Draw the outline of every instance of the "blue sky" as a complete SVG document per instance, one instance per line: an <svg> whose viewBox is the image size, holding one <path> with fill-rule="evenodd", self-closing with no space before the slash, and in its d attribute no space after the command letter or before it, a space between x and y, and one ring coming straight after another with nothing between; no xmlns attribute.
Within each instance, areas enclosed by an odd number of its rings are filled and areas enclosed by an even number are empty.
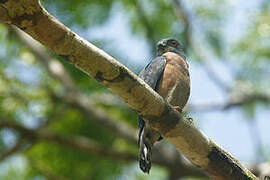
<svg viewBox="0 0 270 180"><path fill-rule="evenodd" d="M218 144L223 147L236 157L243 162L254 162L256 159L256 152L250 127L247 122L250 120L244 114L240 112L238 108L234 108L226 111L206 112L191 113L190 116L193 117L199 128L208 136ZM115 52L114 56L132 70L138 73L138 64L140 69L150 61L150 49L143 37L138 37L133 35L129 28L127 20L124 15L119 9L117 5L112 13L110 20L101 26L84 31L80 31L74 27L70 27L80 35L88 40L99 39L103 39L107 40L108 44L101 48L109 52L113 50ZM191 83L191 96L190 101L192 104L216 102L223 102L227 100L222 92L209 78L201 65L196 62L192 59L188 57L188 61L190 65ZM231 13L227 14L229 20L224 27L224 35L228 40L227 44L233 43L243 33L248 21L247 15L251 15L256 13L256 7L259 1L249 1L239 0L241 1L228 0L232 9ZM260 106L256 110L255 120L259 130L260 136L266 149L270 147L270 132L269 134L270 121L266 118L270 116L270 111L264 107ZM217 73L223 77L225 82L229 83L233 82L228 67L224 67L224 64L218 61L211 61L212 65ZM27 67L25 70L20 68L19 73L24 75L22 77L25 81L34 82L37 80L32 75L34 70ZM14 163L17 164L22 160L20 159ZM270 156L269 150L267 155Z"/></svg>
<svg viewBox="0 0 270 180"><path fill-rule="evenodd" d="M230 110L224 111L192 113L191 115L195 120L199 127L212 139L234 155L239 159L245 162L252 162L256 160L256 150L253 143L250 131L250 128L247 122L248 120L246 116L240 112L238 108L235 108ZM121 11L121 7L116 7L112 14L110 20L103 25L85 32L77 32L88 39L106 39L109 43L103 47L106 51L112 50L120 53L122 57L116 56L115 57L134 71L138 72L137 66L140 65L141 68L150 61L150 57L149 48L145 40L141 37L137 37L132 34L129 28L127 20ZM198 103L221 102L227 101L222 92L208 77L201 65L197 63L188 57L191 74L191 95L190 102L194 104ZM245 32L245 28L248 23L247 15L252 15L257 12L256 9L258 2L252 1L238 1L228 0L231 7L231 13L225 15L228 15L228 20L224 27L224 36L232 40L228 40L228 44L233 43L241 34ZM270 141L270 135L267 128L270 126L270 122L265 117L270 116L269 111L263 107L258 107L255 119L258 125L263 143L269 147ZM233 82L228 67L224 67L224 64L219 61L211 61L212 65L217 73L223 77L225 82L229 83Z"/></svg>

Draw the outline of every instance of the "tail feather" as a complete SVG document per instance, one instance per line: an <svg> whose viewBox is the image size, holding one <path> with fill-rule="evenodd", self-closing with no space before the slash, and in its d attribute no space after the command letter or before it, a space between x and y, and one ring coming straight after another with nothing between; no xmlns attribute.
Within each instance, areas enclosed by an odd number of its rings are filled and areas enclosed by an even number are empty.
<svg viewBox="0 0 270 180"><path fill-rule="evenodd" d="M150 127L149 129L145 123L145 122L141 116L138 117L139 133L138 143L139 147L139 160L140 168L144 173L148 173L148 175L151 168L151 162L152 148L155 142L161 140L162 138L159 133Z"/></svg>
<svg viewBox="0 0 270 180"><path fill-rule="evenodd" d="M148 173L148 175L151 168L151 152L152 154L151 149L152 149L150 144L145 140L144 135L144 129L143 129L141 134L139 138L140 139L139 142L140 142L139 147L139 160L140 168L144 173Z"/></svg>
<svg viewBox="0 0 270 180"><path fill-rule="evenodd" d="M138 145L140 148L140 144L142 140L142 137L143 131L145 127L145 122L141 116L138 116L138 122L139 134L138 141Z"/></svg>

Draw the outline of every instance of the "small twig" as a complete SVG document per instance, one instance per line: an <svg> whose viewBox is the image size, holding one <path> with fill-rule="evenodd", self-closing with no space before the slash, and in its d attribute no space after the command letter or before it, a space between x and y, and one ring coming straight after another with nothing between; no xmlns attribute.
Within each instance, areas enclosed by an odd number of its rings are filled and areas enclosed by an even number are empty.
<svg viewBox="0 0 270 180"><path fill-rule="evenodd" d="M134 4L137 11L137 14L140 20L146 31L146 36L149 41L150 41L151 46L151 50L153 57L156 53L155 54L156 45L156 40L154 35L154 31L153 28L152 28L150 23L146 16L142 7L139 1L140 0L132 0Z"/></svg>
<svg viewBox="0 0 270 180"><path fill-rule="evenodd" d="M67 89L72 89L72 91L68 91L62 96L57 95L52 93L51 91L52 99L56 99L68 104L76 108L89 119L89 117L96 122L106 128L113 132L120 137L125 139L132 143L137 144L136 130L125 123L121 121L117 120L112 117L107 115L104 111L99 108L93 106L92 100L90 101L88 97L81 93L75 87L73 80L65 70L62 64L60 62L57 66L61 69L62 74L55 73L49 66L50 62L58 61L53 59L49 56L44 54L48 52L41 46L36 44L33 39L26 37L24 33L21 32L16 29L12 28L12 30L19 38L23 44L27 45L32 52L43 62L43 64L47 69L50 74L57 79L62 83L63 87ZM171 163L174 158L178 160L177 155L172 157L166 150L161 152L154 148L153 151L154 151L153 156L156 157L153 161L154 163L161 164L169 168L181 166L181 169L186 172L191 172L197 174L198 176L203 175L198 169L194 170L192 165L184 166L180 160L174 164ZM61 76L67 77L63 79ZM50 121L50 119L47 120Z"/></svg>
<svg viewBox="0 0 270 180"><path fill-rule="evenodd" d="M20 138L15 145L6 151L0 154L0 162L4 160L8 157L16 153L22 149L23 149L23 148L25 145L26 144L24 139L22 138Z"/></svg>
<svg viewBox="0 0 270 180"><path fill-rule="evenodd" d="M8 11L4 5L0 4L0 21L6 23L11 23L11 18L9 16Z"/></svg>
<svg viewBox="0 0 270 180"><path fill-rule="evenodd" d="M95 154L104 157L115 159L119 161L137 161L137 155L132 153L122 152L115 150L111 147L109 148L95 141L89 138L81 136L66 136L54 133L47 128L38 128L34 130L26 128L11 120L12 119L7 120L0 116L0 129L5 128L9 128L13 129L19 133L23 138L27 139L32 142L37 140L41 141L45 141L49 142L54 143L85 152ZM201 171L190 164L186 164L183 160L176 159L177 154L173 155L173 157L171 153L166 153L160 152L160 149L154 153L152 158L152 162L158 165L171 169L181 169L181 176L206 177ZM159 155L163 153L165 155Z"/></svg>
<svg viewBox="0 0 270 180"><path fill-rule="evenodd" d="M234 107L236 107L244 105L253 103L258 101L259 102L263 102L270 103L270 96L267 94L261 94L256 93L252 94L249 94L236 97L232 98L226 103L216 102L210 103L206 103L189 105L187 108L188 111L213 111L228 110Z"/></svg>
<svg viewBox="0 0 270 180"><path fill-rule="evenodd" d="M191 47L198 58L202 63L203 64L207 74L208 74L208 77L222 90L226 92L229 92L231 89L219 76L212 67L210 62L209 60L210 58L205 55L198 47L198 42L195 43L194 40L194 34L192 26L192 20L191 15L189 15L187 11L183 8L183 5L178 1L180 0L173 0L173 7L174 11L177 16L185 25L185 29L184 31L186 35L185 37L186 45L187 47L188 45Z"/></svg>
<svg viewBox="0 0 270 180"><path fill-rule="evenodd" d="M34 140L42 140L52 142L56 142L56 143L87 152L91 152L96 154L99 155L111 157L116 159L127 160L137 160L137 156L129 153L120 152L114 151L116 150L111 149L108 152L108 148L93 140L82 136L78 136L66 137L62 135L56 134L45 128L46 129L37 129L33 130L26 128L19 124L12 121L7 121L0 117L0 129L3 128L10 128L16 130L23 137L33 141Z"/></svg>
<svg viewBox="0 0 270 180"><path fill-rule="evenodd" d="M155 92L133 73L127 68L108 54L86 41L59 22L44 9L38 1L32 0L26 1L13 1L9 4L8 13L12 15L12 22L51 49L55 53L93 77L116 94L132 108L146 118L146 123L150 123L153 128L158 130L163 135L165 139L172 143L177 150L181 152L192 162L198 166L211 177L217 179L258 179L239 162L227 152L214 143L214 142L192 124L181 114L177 112L170 106ZM29 9L31 9L31 14L38 14L38 16L29 16ZM24 23L26 21L33 23ZM4 3L11 1L9 0ZM2 4L5 2L0 2Z"/></svg>

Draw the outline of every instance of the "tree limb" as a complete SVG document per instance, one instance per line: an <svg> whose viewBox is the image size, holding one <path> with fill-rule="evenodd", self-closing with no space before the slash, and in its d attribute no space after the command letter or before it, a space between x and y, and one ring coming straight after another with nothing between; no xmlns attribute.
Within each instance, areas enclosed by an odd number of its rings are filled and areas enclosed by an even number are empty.
<svg viewBox="0 0 270 180"><path fill-rule="evenodd" d="M103 157L105 156L109 158L115 159L122 162L137 161L138 159L136 154L124 152L120 152L111 148L113 147L108 148L93 140L82 136L74 136L74 135L70 137L58 134L53 132L46 128L39 128L34 130L26 128L18 124L11 120L6 120L0 116L0 129L5 128L10 128L20 133L22 138L26 138L30 141L35 141L39 140L48 142L55 143L71 148L85 152L95 154ZM171 169L181 169L181 177L191 176L194 177L206 177L203 173L193 166L189 165L183 163L177 159L173 159L161 157L154 155L152 160L155 164ZM180 178L180 173L179 176Z"/></svg>
<svg viewBox="0 0 270 180"><path fill-rule="evenodd" d="M77 89L73 80L66 71L63 65L56 60L49 56L46 50L38 43L19 30L15 27L10 27L10 30L17 35L21 42L27 46L33 53L33 54L39 58L46 68L51 75L60 81L68 93L63 96L52 95L56 98L76 108L86 116L87 118L90 117L99 124L106 127L110 130L127 140L136 144L137 144L136 130L126 124L106 115L106 113L99 109L93 107L93 103L86 97ZM204 177L205 175L200 171L196 168L190 165L184 163L184 161L178 158L179 155L174 153L172 157L164 147L161 152L156 148L154 148L153 162L160 162L157 164L165 166L170 169L173 169L178 176L179 177L191 176L196 177ZM178 169L182 169L181 172L175 170L175 166L180 168ZM56 65L56 68L53 66Z"/></svg>
<svg viewBox="0 0 270 180"><path fill-rule="evenodd" d="M248 168L261 179L265 179L266 176L270 177L270 163L268 162L264 162L266 163L256 164L251 164L247 165Z"/></svg>
<svg viewBox="0 0 270 180"><path fill-rule="evenodd" d="M155 48L156 43L156 39L155 38L153 29L144 12L143 7L142 7L140 2L138 1L140 0L132 0L132 1L134 4L137 11L137 14L142 24L145 28L146 32L146 36L149 41L150 41L151 47L151 51L152 55L155 55L155 51L156 47Z"/></svg>
<svg viewBox="0 0 270 180"><path fill-rule="evenodd" d="M214 179L258 179L228 153L219 147L199 130L186 118L176 111L169 105L155 92L132 72L109 55L83 39L59 22L53 17L40 5L39 1L33 0L8 0L0 3L5 5L12 19L12 23L20 28L49 48L55 53L93 77L116 94L133 109L146 118L151 127L157 130L171 143L193 163L208 173L208 175Z"/></svg>
<svg viewBox="0 0 270 180"><path fill-rule="evenodd" d="M88 120L89 118L94 121L101 125L104 129L104 127L108 129L113 132L120 137L121 137L135 144L137 143L137 141L136 130L127 124L122 121L115 118L111 116L108 116L102 109L93 107L93 104L85 95L73 93L69 93L63 96L52 95L56 98L61 100L61 101L66 103L79 110Z"/></svg>
<svg viewBox="0 0 270 180"><path fill-rule="evenodd" d="M180 20L185 24L185 28L184 31L186 35L185 36L186 46L188 45L191 47L198 58L202 63L209 78L210 79L222 90L226 92L229 92L231 89L218 75L213 68L210 62L203 51L194 44L196 44L192 38L194 35L192 27L191 19L190 15L186 12L179 0L173 0L173 8L175 13Z"/></svg>
<svg viewBox="0 0 270 180"><path fill-rule="evenodd" d="M0 21L6 23L11 23L11 20L8 14L8 11L5 6L1 4L0 7Z"/></svg>
<svg viewBox="0 0 270 180"><path fill-rule="evenodd" d="M82 150L87 153L93 153L98 155L105 156L101 152L97 153L90 148L89 149L89 145L93 144L93 140L80 136L71 137L66 137L59 134L53 133L49 130L45 128L41 129L39 128L34 130L30 130L16 123L11 120L3 120L4 118L0 116L0 129L5 128L10 128L15 130L21 133L22 137L31 140L29 141L38 140L52 142L66 146L70 148L74 148L78 150ZM174 178L187 177L206 177L202 172L190 165L176 159L175 160L175 156L166 157L164 161L163 157L157 156L153 153L153 162L158 165L169 168L172 173ZM269 163L264 163L260 164L247 164L247 167L258 176L263 177L270 174L270 167ZM5 158L14 153L21 149L22 146L25 145L25 140L21 139L9 150L5 153L2 154L0 159L2 160L3 155ZM136 155L130 154L131 159L126 159L126 156L117 157L116 159L122 161L137 161ZM107 154L109 158L114 158L113 153ZM108 148L105 149L103 146L97 146L103 148L102 152L108 150ZM35 140L31 138L35 136ZM77 140L79 139L84 139L81 141ZM116 150L111 150L114 152ZM30 161L31 165L33 163ZM124 159L121 158L124 157ZM181 169L181 171L178 170Z"/></svg>
<svg viewBox="0 0 270 180"><path fill-rule="evenodd" d="M25 144L24 139L20 138L15 145L6 151L0 154L0 162L4 160L8 157L18 152L18 151L22 149Z"/></svg>
<svg viewBox="0 0 270 180"><path fill-rule="evenodd" d="M270 97L268 94L258 93L253 93L251 94L245 94L241 96L237 96L233 97L226 103L218 103L220 102L208 103L196 104L188 106L187 109L190 111L213 111L228 110L232 108L242 106L247 104L251 104L257 102L261 102L270 103Z"/></svg>
<svg viewBox="0 0 270 180"><path fill-rule="evenodd" d="M109 129L115 133L131 142L136 143L137 139L136 134L136 130L135 130L127 124L107 115L104 111L99 108L96 108L88 97L82 93L77 89L73 79L66 70L65 68L58 60L51 57L43 46L21 31L14 27L11 27L10 30L18 37L20 41L30 49L37 58L39 58L48 71L54 78L58 79L65 89L64 95L62 96L52 95L56 98L75 107L81 111L87 118L91 117L91 121L92 120L105 127Z"/></svg>
<svg viewBox="0 0 270 180"><path fill-rule="evenodd" d="M98 155L107 156L112 158L119 159L124 161L137 160L137 156L133 154L128 153L118 152L112 149L111 148L108 152L108 147L106 147L88 138L81 136L77 136L67 137L56 134L45 128L39 129L34 130L23 127L23 126L9 120L10 121L3 120L2 116L0 119L0 128L9 128L13 129L17 131L21 134L21 136L28 139L32 141L39 140L41 140L51 142L55 142L59 144L73 148L75 148L82 151L94 153Z"/></svg>

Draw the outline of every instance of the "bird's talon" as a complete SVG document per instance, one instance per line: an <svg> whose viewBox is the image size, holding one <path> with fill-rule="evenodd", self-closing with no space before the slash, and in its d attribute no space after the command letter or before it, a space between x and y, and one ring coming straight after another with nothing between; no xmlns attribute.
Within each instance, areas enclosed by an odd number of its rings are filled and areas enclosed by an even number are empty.
<svg viewBox="0 0 270 180"><path fill-rule="evenodd" d="M179 112L182 113L182 109L178 106L173 106L174 109Z"/></svg>

